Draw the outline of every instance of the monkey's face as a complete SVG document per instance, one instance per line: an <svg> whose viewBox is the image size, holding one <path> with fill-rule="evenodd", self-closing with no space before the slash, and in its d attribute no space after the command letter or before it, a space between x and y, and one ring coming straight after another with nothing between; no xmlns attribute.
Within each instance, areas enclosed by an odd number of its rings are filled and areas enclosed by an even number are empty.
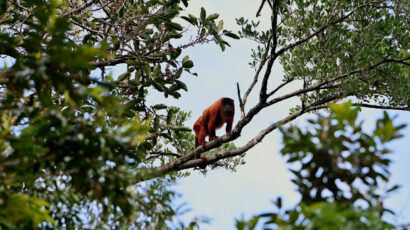
<svg viewBox="0 0 410 230"><path fill-rule="evenodd" d="M224 110L225 114L231 115L232 113L233 115L233 105L229 104L226 104L223 106Z"/></svg>

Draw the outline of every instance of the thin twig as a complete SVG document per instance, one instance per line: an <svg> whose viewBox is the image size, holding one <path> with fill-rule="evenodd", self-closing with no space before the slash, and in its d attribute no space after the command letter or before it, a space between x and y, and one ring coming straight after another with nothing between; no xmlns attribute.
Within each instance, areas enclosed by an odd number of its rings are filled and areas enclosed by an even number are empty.
<svg viewBox="0 0 410 230"><path fill-rule="evenodd" d="M245 111L243 102L241 98L240 87L238 81L237 84L237 93L238 95L239 105L241 112L241 117L242 119L245 115Z"/></svg>
<svg viewBox="0 0 410 230"><path fill-rule="evenodd" d="M366 72L373 69L382 64L392 62L396 62L401 61L397 59L385 59L373 65L372 65L354 70L348 73L346 73L326 81L317 85L298 90L288 94L273 99L267 102L267 106L274 104L289 98L303 94L309 92L320 89L323 87L327 86L329 84L347 77L354 75L354 74ZM404 59L400 60L403 61L408 59L410 58L406 58ZM282 85L285 84L284 82Z"/></svg>
<svg viewBox="0 0 410 230"><path fill-rule="evenodd" d="M296 78L289 78L288 80L279 85L279 86L269 93L266 95L269 97L273 95L280 89L288 84L294 80Z"/></svg>
<svg viewBox="0 0 410 230"><path fill-rule="evenodd" d="M66 17L64 16L72 15L83 10L84 10L92 5L97 1L95 0L91 0L91 1L87 3L86 1L82 6L81 6L75 9L74 10L61 15L61 16Z"/></svg>
<svg viewBox="0 0 410 230"><path fill-rule="evenodd" d="M258 81L259 75L265 64L268 58L268 54L270 50L270 46L272 38L272 36L270 36L267 43L268 43L261 61L257 70L254 77L253 81L246 92L243 98L243 102L244 106L245 106L249 95Z"/></svg>
<svg viewBox="0 0 410 230"><path fill-rule="evenodd" d="M364 107L368 108L381 109L395 110L410 111L410 108L408 107L397 107L391 106L377 105L362 103L353 103L352 105Z"/></svg>
<svg viewBox="0 0 410 230"><path fill-rule="evenodd" d="M260 13L266 1L267 0L262 0L261 4L256 14L256 17L259 17L260 15Z"/></svg>
<svg viewBox="0 0 410 230"><path fill-rule="evenodd" d="M147 160L154 159L152 158L157 158L159 156L170 156L177 157L177 158L182 156L179 154L174 153L170 152L151 152L149 153L147 154L149 155L153 155L148 157L148 158L145 159Z"/></svg>

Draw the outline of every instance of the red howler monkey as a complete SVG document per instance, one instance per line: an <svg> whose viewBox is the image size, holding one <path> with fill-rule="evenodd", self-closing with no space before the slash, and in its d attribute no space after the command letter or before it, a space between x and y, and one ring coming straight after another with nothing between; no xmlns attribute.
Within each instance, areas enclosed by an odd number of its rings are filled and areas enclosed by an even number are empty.
<svg viewBox="0 0 410 230"><path fill-rule="evenodd" d="M193 127L196 136L195 139L195 147L206 144L205 137L208 136L210 141L217 139L215 132L215 130L221 128L225 122L226 124L226 133L230 133L232 129L232 125L234 116L234 101L229 98L220 98L216 102L206 109L204 111L202 115L198 119L195 123Z"/></svg>

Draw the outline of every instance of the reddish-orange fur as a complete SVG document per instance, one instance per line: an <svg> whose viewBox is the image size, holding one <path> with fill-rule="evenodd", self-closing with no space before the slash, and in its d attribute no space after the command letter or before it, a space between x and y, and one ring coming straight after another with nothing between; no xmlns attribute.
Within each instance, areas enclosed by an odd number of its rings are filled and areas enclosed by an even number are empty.
<svg viewBox="0 0 410 230"><path fill-rule="evenodd" d="M211 141L217 138L214 130L221 128L225 122L226 124L226 132L229 133L231 132L234 115L234 101L229 98L220 98L216 102L206 109L204 111L202 115L198 119L195 123L193 127L196 136L195 139L195 147L206 144L205 137L209 136L210 141Z"/></svg>

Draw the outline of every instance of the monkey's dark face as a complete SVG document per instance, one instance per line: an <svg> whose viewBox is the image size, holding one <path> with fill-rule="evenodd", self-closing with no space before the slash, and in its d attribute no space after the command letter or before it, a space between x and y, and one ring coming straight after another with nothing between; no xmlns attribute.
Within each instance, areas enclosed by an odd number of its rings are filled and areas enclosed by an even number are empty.
<svg viewBox="0 0 410 230"><path fill-rule="evenodd" d="M233 105L229 104L226 104L223 106L225 114L230 114L228 115L233 114Z"/></svg>

